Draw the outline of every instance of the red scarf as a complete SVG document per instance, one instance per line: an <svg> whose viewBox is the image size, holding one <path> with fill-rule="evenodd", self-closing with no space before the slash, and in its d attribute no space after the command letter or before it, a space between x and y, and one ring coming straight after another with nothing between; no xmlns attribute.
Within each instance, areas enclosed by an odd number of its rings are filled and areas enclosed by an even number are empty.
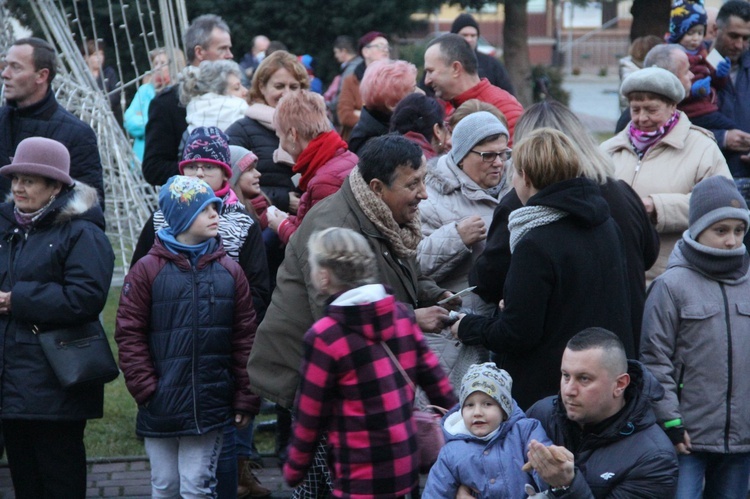
<svg viewBox="0 0 750 499"><path fill-rule="evenodd" d="M307 185L315 175L318 169L330 160L336 153L340 149L348 150L348 145L335 131L331 131L320 134L308 144L306 148L302 151L293 168L293 173L302 173L299 183L299 187L303 192L307 190Z"/></svg>

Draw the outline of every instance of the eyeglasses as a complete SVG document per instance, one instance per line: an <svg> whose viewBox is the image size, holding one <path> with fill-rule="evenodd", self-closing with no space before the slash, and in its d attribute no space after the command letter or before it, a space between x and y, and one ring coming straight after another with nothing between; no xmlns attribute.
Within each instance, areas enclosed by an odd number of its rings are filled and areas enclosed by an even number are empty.
<svg viewBox="0 0 750 499"><path fill-rule="evenodd" d="M183 172L188 173L197 173L198 169L202 169L204 173L212 173L218 171L221 167L217 165L208 163L191 163L183 166Z"/></svg>
<svg viewBox="0 0 750 499"><path fill-rule="evenodd" d="M489 152L485 152L470 150L470 152L477 154L481 156L483 162L488 163L492 163L499 156L502 161L507 161L511 159L512 149L508 149L498 152L491 151Z"/></svg>
<svg viewBox="0 0 750 499"><path fill-rule="evenodd" d="M383 51L388 52L390 52L390 48L388 44L379 43L377 44L369 44L364 47L367 48L376 48Z"/></svg>

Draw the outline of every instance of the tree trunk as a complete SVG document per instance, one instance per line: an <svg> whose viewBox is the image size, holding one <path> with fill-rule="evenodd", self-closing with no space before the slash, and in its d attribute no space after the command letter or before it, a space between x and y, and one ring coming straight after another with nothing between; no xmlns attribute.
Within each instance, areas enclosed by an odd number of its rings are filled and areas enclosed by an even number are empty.
<svg viewBox="0 0 750 499"><path fill-rule="evenodd" d="M504 53L504 62L509 72L516 92L516 97L525 108L533 103L533 93L531 77L531 68L528 45L528 37L527 26L528 22L527 11L527 0L505 0L505 21L503 31Z"/></svg>
<svg viewBox="0 0 750 499"><path fill-rule="evenodd" d="M602 1L602 17L601 21L603 25L608 22L614 18L618 17L618 2L615 0ZM608 29L617 29L617 24L615 21Z"/></svg>
<svg viewBox="0 0 750 499"><path fill-rule="evenodd" d="M631 42L639 37L647 35L654 35L662 38L669 30L670 8L670 0L634 0L631 8L631 12L633 19L630 35Z"/></svg>

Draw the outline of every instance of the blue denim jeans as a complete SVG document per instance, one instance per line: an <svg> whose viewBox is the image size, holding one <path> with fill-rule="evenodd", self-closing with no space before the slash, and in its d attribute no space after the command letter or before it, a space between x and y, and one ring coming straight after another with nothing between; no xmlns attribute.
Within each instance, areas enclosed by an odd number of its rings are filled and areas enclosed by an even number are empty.
<svg viewBox="0 0 750 499"><path fill-rule="evenodd" d="M728 454L694 452L688 455L678 455L679 467L679 473L677 499L700 499L704 497L714 499L746 499L748 492L748 480L750 476L750 453Z"/></svg>
<svg viewBox="0 0 750 499"><path fill-rule="evenodd" d="M223 430L215 430L203 435L166 438L145 438L144 443L151 467L152 498L216 498L216 469L223 438Z"/></svg>
<svg viewBox="0 0 750 499"><path fill-rule="evenodd" d="M236 499L237 495L238 481L237 449L236 440L236 435L237 431L235 425L231 424L223 428L223 442L220 455L217 466L216 476L218 483L216 490L218 499Z"/></svg>

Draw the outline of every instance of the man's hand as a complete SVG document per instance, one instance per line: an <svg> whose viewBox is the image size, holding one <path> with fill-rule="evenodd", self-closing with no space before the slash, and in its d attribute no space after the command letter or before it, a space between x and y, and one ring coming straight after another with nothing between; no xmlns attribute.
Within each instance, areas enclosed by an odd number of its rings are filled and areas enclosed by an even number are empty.
<svg viewBox="0 0 750 499"><path fill-rule="evenodd" d="M9 314L11 310L11 292L0 292L0 314Z"/></svg>
<svg viewBox="0 0 750 499"><path fill-rule="evenodd" d="M441 305L449 310L453 310L458 311L462 304L462 296L456 296L456 297L447 302ZM438 299L439 302L444 299L449 298L455 294L450 291L446 291L442 293Z"/></svg>
<svg viewBox="0 0 750 499"><path fill-rule="evenodd" d="M684 431L684 437L683 442L675 445L676 452L683 455L687 455L691 454L691 441L687 431Z"/></svg>
<svg viewBox="0 0 750 499"><path fill-rule="evenodd" d="M459 314L459 319L451 325L451 332L453 337L457 340L459 340L458 332L459 330L459 326L462 319L466 314L462 313L463 314Z"/></svg>
<svg viewBox="0 0 750 499"><path fill-rule="evenodd" d="M553 445L546 447L533 438L529 444L529 449L527 454L528 462L522 467L522 471L528 472L532 468L537 471L540 478L552 487L563 487L570 486L574 478L574 457L572 453L564 447Z"/></svg>
<svg viewBox="0 0 750 499"><path fill-rule="evenodd" d="M421 330L428 333L439 333L445 326L449 319L449 312L445 308L436 305L431 307L421 308L415 310L416 319Z"/></svg>
<svg viewBox="0 0 750 499"><path fill-rule="evenodd" d="M750 149L750 134L738 129L727 130L725 134L725 139L724 148L731 151L747 153Z"/></svg>
<svg viewBox="0 0 750 499"><path fill-rule="evenodd" d="M482 218L476 214L465 218L456 224L457 231L463 243L468 247L479 241L486 239L486 227Z"/></svg>

